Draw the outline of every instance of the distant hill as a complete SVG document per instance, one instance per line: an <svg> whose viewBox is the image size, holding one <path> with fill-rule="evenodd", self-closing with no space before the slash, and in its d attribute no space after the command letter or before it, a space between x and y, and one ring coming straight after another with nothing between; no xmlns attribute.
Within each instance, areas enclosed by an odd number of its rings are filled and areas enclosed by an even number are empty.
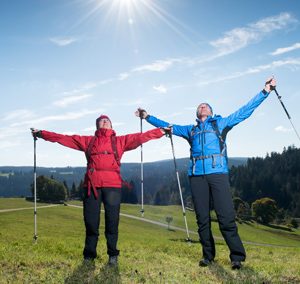
<svg viewBox="0 0 300 284"><path fill-rule="evenodd" d="M33 181L33 166L0 166L0 197L27 196L31 196L30 185ZM169 184L171 180L175 179L175 175L173 159L154 162L144 163L144 192L152 195L159 189ZM37 175L44 175L60 181L65 181L70 189L74 181L76 187L84 177L86 167L37 167ZM140 192L140 163L123 163L121 169L123 179L127 181L132 181L136 188L139 196ZM178 170L183 176L187 171L189 158L177 159ZM229 158L229 167L233 166L237 167L246 164L248 158Z"/></svg>

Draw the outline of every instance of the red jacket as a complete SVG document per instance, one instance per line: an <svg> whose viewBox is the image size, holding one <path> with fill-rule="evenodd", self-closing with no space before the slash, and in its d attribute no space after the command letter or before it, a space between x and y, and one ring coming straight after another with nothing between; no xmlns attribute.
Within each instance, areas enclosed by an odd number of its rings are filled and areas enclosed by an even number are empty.
<svg viewBox="0 0 300 284"><path fill-rule="evenodd" d="M96 197L98 196L96 188L99 187L111 187L120 188L122 184L122 179L120 173L120 163L117 162L113 153L111 137L116 135L115 130L100 128L95 133L96 138L90 151L90 156L87 167L84 184L88 189L88 196L92 187ZM125 151L133 150L142 144L150 140L159 138L163 136L163 134L159 128L142 133L130 134L122 136L116 136L116 149L120 160ZM64 135L43 130L41 134L44 140L52 142L56 142L67 147L86 152L94 136Z"/></svg>

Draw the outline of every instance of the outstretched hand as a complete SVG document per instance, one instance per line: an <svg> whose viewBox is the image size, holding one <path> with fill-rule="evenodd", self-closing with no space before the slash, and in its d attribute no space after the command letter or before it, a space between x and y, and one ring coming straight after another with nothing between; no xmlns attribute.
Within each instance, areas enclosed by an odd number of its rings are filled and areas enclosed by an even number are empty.
<svg viewBox="0 0 300 284"><path fill-rule="evenodd" d="M41 130L39 130L34 128L30 128L32 135L34 138L42 138Z"/></svg>
<svg viewBox="0 0 300 284"><path fill-rule="evenodd" d="M163 133L167 136L171 136L173 132L173 128L171 124L170 126L166 127L164 127L160 128L162 132Z"/></svg>
<svg viewBox="0 0 300 284"><path fill-rule="evenodd" d="M276 81L274 77L275 76L268 78L265 84L265 86L264 90L269 93L276 88Z"/></svg>
<svg viewBox="0 0 300 284"><path fill-rule="evenodd" d="M148 115L148 113L146 112L147 111L141 108L138 108L136 112L135 110L135 114L136 116L142 118L140 119L145 119Z"/></svg>

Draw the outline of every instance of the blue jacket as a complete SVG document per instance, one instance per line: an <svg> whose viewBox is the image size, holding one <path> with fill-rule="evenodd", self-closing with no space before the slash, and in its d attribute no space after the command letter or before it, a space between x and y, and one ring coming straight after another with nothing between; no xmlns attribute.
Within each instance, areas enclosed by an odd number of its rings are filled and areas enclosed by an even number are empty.
<svg viewBox="0 0 300 284"><path fill-rule="evenodd" d="M191 147L191 151L188 174L190 176L195 175L218 174L224 174L228 173L228 166L226 150L226 133L236 125L249 117L253 112L267 97L269 93L261 91L245 105L238 110L227 117L221 117L220 115L210 116L203 122L196 118L197 125L187 125L183 126L179 125L173 125L173 134L187 140ZM171 124L149 115L146 119L149 123L157 127L166 127ZM214 121L221 134L225 134L224 141L224 147L221 148L219 136L217 135L217 131L213 121Z"/></svg>

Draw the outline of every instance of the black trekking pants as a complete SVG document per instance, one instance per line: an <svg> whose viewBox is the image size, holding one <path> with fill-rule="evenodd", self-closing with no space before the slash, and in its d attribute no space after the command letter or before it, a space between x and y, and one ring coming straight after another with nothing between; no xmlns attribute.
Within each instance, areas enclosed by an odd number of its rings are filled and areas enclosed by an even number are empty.
<svg viewBox="0 0 300 284"><path fill-rule="evenodd" d="M98 199L96 199L92 190L89 198L87 195L87 190L85 190L85 195L83 203L83 212L86 231L85 247L83 252L84 258L96 258L97 254L96 250L98 241L99 233L100 216L101 206L101 202L103 202L105 211L105 235L107 243L107 254L110 256L115 256L119 255L119 250L117 250L118 232L119 218L121 198L121 188L97 188L98 194Z"/></svg>
<svg viewBox="0 0 300 284"><path fill-rule="evenodd" d="M190 178L192 197L194 204L198 227L198 231L203 253L203 257L209 260L213 260L215 256L215 245L211 229L210 210L210 199L213 203L214 209L216 213L220 230L229 248L231 261L244 261L246 257L246 253L238 233L235 221L235 213L231 194L229 188L229 179L227 174L208 174L210 175L192 176Z"/></svg>

